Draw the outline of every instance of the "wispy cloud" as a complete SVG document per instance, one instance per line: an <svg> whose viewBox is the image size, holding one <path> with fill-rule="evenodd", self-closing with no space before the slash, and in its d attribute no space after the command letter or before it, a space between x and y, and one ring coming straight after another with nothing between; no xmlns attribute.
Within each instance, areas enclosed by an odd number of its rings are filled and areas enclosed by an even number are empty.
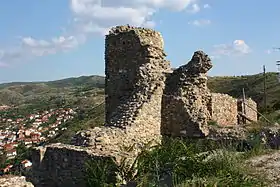
<svg viewBox="0 0 280 187"><path fill-rule="evenodd" d="M13 47L9 50L3 50L0 56L1 68L6 64L20 61L34 57L49 55L55 54L59 52L66 52L77 47L85 42L91 35L96 34L104 35L104 34L108 33L109 28L116 25L128 24L136 26L140 26L153 28L157 23L153 20L153 15L162 9L166 9L172 11L177 11L190 10L191 13L198 13L201 9L198 4L198 0L129 0L131 1L123 0L102 0L102 2L99 0L69 0L69 7L72 13L72 17L75 17L70 22L69 28L65 31L67 34L46 39L35 38L31 36L21 37L19 46ZM207 24L207 22L197 23L196 24Z"/></svg>
<svg viewBox="0 0 280 187"><path fill-rule="evenodd" d="M213 53L212 53L215 58L218 58L222 56L227 56L236 55L238 56L248 54L252 52L252 49L246 44L244 40L236 40L229 44L222 44L214 45L214 49Z"/></svg>
<svg viewBox="0 0 280 187"><path fill-rule="evenodd" d="M201 20L196 20L189 22L188 23L188 24L198 26L208 25L211 24L211 21L206 19L199 19Z"/></svg>
<svg viewBox="0 0 280 187"><path fill-rule="evenodd" d="M193 13L198 13L201 9L199 5L200 4L195 3L193 4L192 4L188 10L187 11L187 12L191 13L195 14Z"/></svg>
<svg viewBox="0 0 280 187"><path fill-rule="evenodd" d="M203 8L208 9L206 8L210 8L212 7L208 4L204 4L203 7Z"/></svg>
<svg viewBox="0 0 280 187"><path fill-rule="evenodd" d="M85 38L82 36L75 35L77 36L62 36L53 38L49 40L46 40L36 39L32 37L24 37L20 39L20 46L18 46L14 48L1 51L0 56L0 67L6 67L10 64L26 60L31 58L34 57L44 56L54 54L61 52L66 52L76 47L85 41Z"/></svg>

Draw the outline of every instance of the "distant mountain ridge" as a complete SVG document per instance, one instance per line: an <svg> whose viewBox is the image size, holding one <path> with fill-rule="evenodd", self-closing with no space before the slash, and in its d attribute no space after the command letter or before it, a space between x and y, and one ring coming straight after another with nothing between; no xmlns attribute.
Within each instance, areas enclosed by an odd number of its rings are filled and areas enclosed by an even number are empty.
<svg viewBox="0 0 280 187"><path fill-rule="evenodd" d="M91 75L93 76L87 76L75 77L52 81L42 82L18 82L6 83L0 84L0 104L10 104L7 102L7 98L12 97L16 98L17 101L31 95L36 97L41 94L67 94L70 92L76 92L88 90L95 88L104 89L105 83L105 77L103 76ZM241 97L242 93L242 88L244 88L247 95L257 101L260 107L264 106L263 105L263 87L264 79L263 74L259 73L261 74L238 76L225 76L209 77L208 86L212 92L226 93L234 97ZM267 102L270 107L280 102L280 85L277 79L277 73L270 72L266 74L267 84Z"/></svg>
<svg viewBox="0 0 280 187"><path fill-rule="evenodd" d="M94 83L96 85L94 86L99 86L104 87L105 81L104 76L94 75L90 75L92 76L87 76L73 77L57 80L51 81L47 81L29 82L19 82L1 83L0 85L0 89L6 88L6 87L23 85L32 84L45 84L51 86L57 87L62 86L68 86L66 87L73 86L79 86L79 84L90 84Z"/></svg>
<svg viewBox="0 0 280 187"><path fill-rule="evenodd" d="M77 98L80 92L89 91L95 89L103 89L105 84L104 77L100 76L92 75L94 76L83 76L75 78L69 78L60 80L43 82L16 82L0 84L0 105L12 105L31 104L35 102L44 102L47 104L50 99L60 97L65 97L69 98L73 100Z"/></svg>

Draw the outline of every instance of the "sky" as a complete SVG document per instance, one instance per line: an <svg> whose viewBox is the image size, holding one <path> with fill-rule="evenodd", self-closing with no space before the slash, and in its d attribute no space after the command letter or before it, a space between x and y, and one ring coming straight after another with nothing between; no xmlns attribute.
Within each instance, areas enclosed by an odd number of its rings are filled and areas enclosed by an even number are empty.
<svg viewBox="0 0 280 187"><path fill-rule="evenodd" d="M109 29L114 26L129 24L133 26L138 26L152 28L162 33L164 40L164 48L168 58L171 62L172 67L178 67L188 62L196 50L202 50L210 56L214 66L209 73L210 76L244 75L260 73L265 64L267 71L277 71L275 60L280 60L280 51L274 48L280 47L280 26L279 22L280 12L280 0L259 1L253 0L152 0L49 0L45 1L31 0L2 0L0 4L0 83L19 81L45 81L85 75L104 75L104 38Z"/></svg>

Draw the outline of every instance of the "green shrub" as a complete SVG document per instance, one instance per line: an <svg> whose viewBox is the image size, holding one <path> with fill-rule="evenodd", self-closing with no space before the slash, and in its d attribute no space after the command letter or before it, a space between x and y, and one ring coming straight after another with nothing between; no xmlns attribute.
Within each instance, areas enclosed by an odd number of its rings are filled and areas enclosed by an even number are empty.
<svg viewBox="0 0 280 187"><path fill-rule="evenodd" d="M190 140L192 139L179 139L165 138L162 144L143 149L142 151L135 160L132 165L124 167L126 162L125 158L117 168L117 170L120 174L121 178L126 182L134 181L139 186L143 187L150 186L233 186L257 186L262 184L262 181L258 180L250 175L250 170L244 166L244 159L249 157L249 153L244 154L234 151L236 149L235 144L225 146L222 144L204 139ZM98 182L107 185L106 177L102 175L102 172L97 172L102 176L92 175L87 176L96 179L90 179ZM108 168L108 166L104 166L104 168Z"/></svg>
<svg viewBox="0 0 280 187"><path fill-rule="evenodd" d="M211 178L216 180L214 181L223 184L234 185L235 183L244 184L250 183L253 187L258 181L257 180L249 177L249 176L240 164L241 162L241 155L234 152L230 152L223 149L210 150L207 152L201 152L201 147L196 146L195 143L186 144L183 140L176 140L171 140L165 144L157 147L153 150L145 154L139 158L141 165L138 165L139 179L139 184L145 184L140 180L144 179L154 186L161 186L172 181L172 184L180 184L185 182L189 183L196 178L202 179ZM207 146L207 140L206 142L205 146ZM148 185L146 184L141 186Z"/></svg>
<svg viewBox="0 0 280 187"><path fill-rule="evenodd" d="M117 182L115 177L115 172L117 171L117 167L115 164L114 160L110 159L101 159L93 158L89 160L88 160L85 165L86 171L85 170L86 176L87 186L90 187L108 187L115 186L113 185Z"/></svg>

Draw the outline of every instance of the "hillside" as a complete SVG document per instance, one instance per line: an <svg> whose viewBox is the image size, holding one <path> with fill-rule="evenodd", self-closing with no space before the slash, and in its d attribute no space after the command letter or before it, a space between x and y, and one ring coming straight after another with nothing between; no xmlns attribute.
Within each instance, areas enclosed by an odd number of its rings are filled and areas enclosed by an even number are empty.
<svg viewBox="0 0 280 187"><path fill-rule="evenodd" d="M24 120L23 124L35 123L30 121L29 123L28 116L33 115L37 115L44 116L44 113L53 111L57 111L57 115L63 115L63 109L74 109L75 113L74 118L61 123L60 125L60 129L67 129L58 133L53 137L56 141L69 142L70 138L76 131L103 124L104 118L104 109L103 105L104 97L104 78L100 76L84 76L76 78L70 78L61 80L45 82L17 83L0 84L0 105L7 105L11 107L10 109L0 111L0 122L1 129L7 128L15 122L1 121L9 119L15 120L18 118L23 118ZM58 122L59 121L54 121L54 116L49 119L52 123L41 124L42 128L49 126ZM51 129L45 132L47 134Z"/></svg>
<svg viewBox="0 0 280 187"><path fill-rule="evenodd" d="M242 89L244 88L247 96L252 97L258 104L261 111L263 110L264 102L264 79L263 74L258 74L254 75L243 76L229 77L210 77L208 82L208 86L211 90L213 92L226 93L234 97L242 97ZM278 109L280 101L280 84L277 79L277 73L267 73L266 75L267 101L267 105L269 109L273 108Z"/></svg>
<svg viewBox="0 0 280 187"><path fill-rule="evenodd" d="M103 94L105 79L101 76L83 76L76 78L71 78L54 81L44 82L29 82L21 83L17 82L11 83L0 84L0 104L14 105L25 104L29 104L40 100L41 102L47 99L54 100L54 97L66 97L74 100L78 97L88 95L92 90L99 91L98 94ZM263 104L263 85L264 83L263 74L255 74L257 75L237 76L233 77L231 76L209 77L208 86L212 92L226 93L235 97L242 97L242 88L244 88L247 96L252 97L261 107ZM277 73L267 73L267 104L272 107L272 106L280 101L280 85L277 80Z"/></svg>
<svg viewBox="0 0 280 187"><path fill-rule="evenodd" d="M83 76L76 78L71 78L54 81L44 82L32 82L28 83L24 82L17 82L0 84L0 105L14 105L18 106L34 104L38 101L41 103L46 103L51 104L56 103L63 99L72 104L76 101L79 97L92 96L93 93L98 94L103 92L104 84L104 77L100 76Z"/></svg>
<svg viewBox="0 0 280 187"><path fill-rule="evenodd" d="M13 115L24 116L41 111L52 109L65 108L65 107L74 109L77 113L74 119L67 122L62 126L69 128L65 131L57 135L53 141L62 142L69 142L71 137L76 131L87 128L100 125L104 123L104 77L100 76L84 76L76 78L70 78L61 80L46 82L20 83L16 83L0 84L0 105L17 106L8 111ZM226 93L235 97L241 97L242 93L242 88L245 88L247 96L251 97L258 102L260 110L262 111L263 105L263 75L261 74L254 75L233 77L209 77L208 85L211 91L214 92ZM267 102L270 110L271 108L279 109L280 97L280 84L277 82L276 73L267 73Z"/></svg>

